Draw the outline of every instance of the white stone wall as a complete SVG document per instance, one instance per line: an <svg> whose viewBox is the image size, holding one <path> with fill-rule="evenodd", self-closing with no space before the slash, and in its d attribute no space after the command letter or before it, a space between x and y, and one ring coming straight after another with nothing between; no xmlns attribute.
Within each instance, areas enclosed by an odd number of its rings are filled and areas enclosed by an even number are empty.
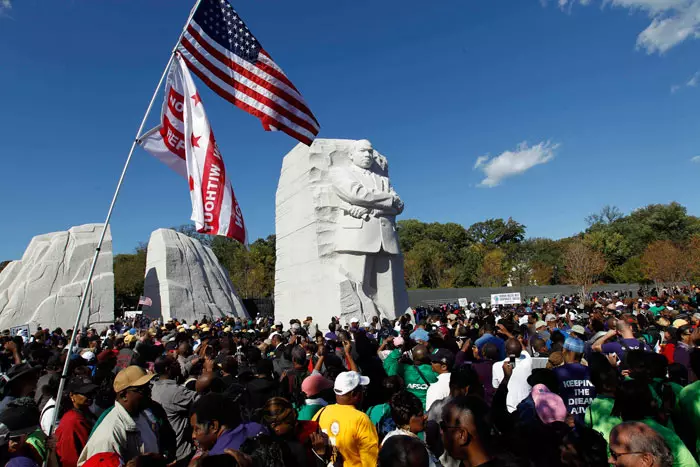
<svg viewBox="0 0 700 467"><path fill-rule="evenodd" d="M154 317L162 316L165 321L175 318L191 323L204 317L213 318L231 316L248 317L248 313L238 296L231 282L227 271L220 264L212 251L197 240L170 229L158 229L151 234L147 252L147 260L144 295L152 299L153 306L144 308L144 313Z"/></svg>
<svg viewBox="0 0 700 467"><path fill-rule="evenodd" d="M59 326L65 329L72 328L85 286L87 276L102 228L102 224L88 224L74 227L67 231L50 233L37 236L32 239L21 260L11 262L0 274L0 329L7 329L13 326L28 324L33 332L38 326L54 329ZM85 306L82 323L112 322L114 318L114 281L111 232L108 228L94 274L89 298Z"/></svg>

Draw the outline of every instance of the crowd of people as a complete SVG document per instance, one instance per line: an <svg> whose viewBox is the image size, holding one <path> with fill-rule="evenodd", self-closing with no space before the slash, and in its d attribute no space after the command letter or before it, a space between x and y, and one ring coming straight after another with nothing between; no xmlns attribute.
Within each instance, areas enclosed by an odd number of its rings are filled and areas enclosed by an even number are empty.
<svg viewBox="0 0 700 467"><path fill-rule="evenodd" d="M146 466L347 467L642 466L698 466L700 455L700 289L691 286L638 295L611 293L529 300L521 305L491 306L476 303L416 309L394 320L375 318L369 323L354 319L318 323L311 317L284 323L269 318L204 320L192 323L152 320L118 322L101 332L39 329L31 336L1 336L4 351L0 355L0 464L10 466ZM58 393L65 361L69 360L64 392Z"/></svg>

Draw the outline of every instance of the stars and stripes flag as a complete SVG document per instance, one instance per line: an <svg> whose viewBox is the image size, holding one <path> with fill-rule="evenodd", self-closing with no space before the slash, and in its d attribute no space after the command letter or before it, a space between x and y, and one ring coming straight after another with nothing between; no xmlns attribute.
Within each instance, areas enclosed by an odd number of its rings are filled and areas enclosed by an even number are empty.
<svg viewBox="0 0 700 467"><path fill-rule="evenodd" d="M279 130L308 145L312 143L319 130L319 125L300 93L253 35L227 0L201 0L178 46L178 50L191 71L223 98L260 119L265 129L269 131Z"/></svg>
<svg viewBox="0 0 700 467"><path fill-rule="evenodd" d="M140 296L139 300L138 305L147 306L152 306L152 302L151 298L144 296Z"/></svg>
<svg viewBox="0 0 700 467"><path fill-rule="evenodd" d="M192 219L195 223L196 230L201 233L231 237L244 244L246 243L246 231L241 210L234 193L199 94L185 62L178 52L175 57L169 71L165 92L165 98L160 126L146 133L138 142L142 147L188 180L192 205Z"/></svg>

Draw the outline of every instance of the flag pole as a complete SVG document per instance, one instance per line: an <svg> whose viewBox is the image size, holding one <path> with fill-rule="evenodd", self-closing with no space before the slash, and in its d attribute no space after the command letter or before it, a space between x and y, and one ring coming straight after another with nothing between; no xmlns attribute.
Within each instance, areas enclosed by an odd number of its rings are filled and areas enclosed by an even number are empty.
<svg viewBox="0 0 700 467"><path fill-rule="evenodd" d="M49 437L53 434L60 410L62 395L64 390L75 340L81 320L85 304L89 296L91 284L96 265L113 212L117 200L129 165L135 149L158 94L175 56L176 50L186 31L187 27L192 19L201 0L196 1L172 51L149 103L131 146L125 163L120 176L110 205L107 214L89 271L84 292L81 297L72 334L68 344L68 352L62 373L57 394L53 419L49 431ZM47 466L48 457L48 453L43 466Z"/></svg>

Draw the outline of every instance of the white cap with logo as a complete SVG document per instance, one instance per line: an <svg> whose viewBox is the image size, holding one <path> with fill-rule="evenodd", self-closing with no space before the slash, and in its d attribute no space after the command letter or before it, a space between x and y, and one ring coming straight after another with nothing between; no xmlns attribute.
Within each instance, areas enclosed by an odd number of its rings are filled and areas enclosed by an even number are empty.
<svg viewBox="0 0 700 467"><path fill-rule="evenodd" d="M347 394L355 389L360 385L365 386L369 384L370 380L368 377L362 376L357 372L353 371L347 371L339 374L336 378L334 385L334 391L336 395L343 395Z"/></svg>

